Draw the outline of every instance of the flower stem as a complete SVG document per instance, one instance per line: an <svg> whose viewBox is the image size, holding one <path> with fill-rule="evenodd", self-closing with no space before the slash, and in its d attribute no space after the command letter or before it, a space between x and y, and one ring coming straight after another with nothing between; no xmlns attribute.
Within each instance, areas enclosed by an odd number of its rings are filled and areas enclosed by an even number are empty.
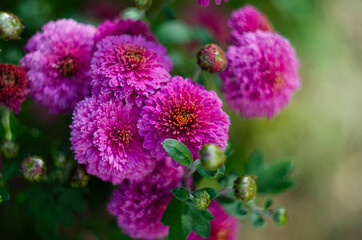
<svg viewBox="0 0 362 240"><path fill-rule="evenodd" d="M6 108L3 108L2 119L1 119L3 127L4 127L5 135L5 139L9 141L13 140L12 139L12 135L10 125L10 110Z"/></svg>
<svg viewBox="0 0 362 240"><path fill-rule="evenodd" d="M260 214L263 214L272 218L273 218L273 213L270 211L266 210L263 208L256 205L255 202L251 201L250 201L245 204L252 212L256 212Z"/></svg>
<svg viewBox="0 0 362 240"><path fill-rule="evenodd" d="M198 82L198 79L202 71L201 68L198 67L194 74L192 79L194 80L192 81Z"/></svg>

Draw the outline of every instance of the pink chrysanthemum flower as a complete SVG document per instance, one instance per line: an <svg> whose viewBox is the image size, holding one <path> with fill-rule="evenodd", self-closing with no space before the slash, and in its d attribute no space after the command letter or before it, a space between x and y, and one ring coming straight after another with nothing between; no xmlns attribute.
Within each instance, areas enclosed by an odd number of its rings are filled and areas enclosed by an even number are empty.
<svg viewBox="0 0 362 240"><path fill-rule="evenodd" d="M97 44L97 49L92 60L92 64L93 78L92 82L93 86L93 94L97 95L102 94L110 95L118 99L124 99L128 102L135 103L139 106L143 105L144 100L161 88L166 82L170 81L170 76L169 72L172 67L171 59L166 54L166 49L161 45L157 43L148 41L141 36L136 36L122 35L120 36L111 36L107 37Z"/></svg>
<svg viewBox="0 0 362 240"><path fill-rule="evenodd" d="M214 220L210 221L210 235L208 240L236 240L240 238L238 238L239 232L239 223L238 219L231 216L223 210L219 203L213 200L208 209L212 214L214 216ZM193 232L188 236L187 240L202 240L205 239L201 237L194 232Z"/></svg>
<svg viewBox="0 0 362 240"><path fill-rule="evenodd" d="M122 101L113 99L108 100L103 98L99 99L94 97L84 99L84 100L78 103L73 114L73 121L70 127L72 130L70 139L72 144L71 148L75 153L75 157L78 162L86 165L87 172L96 176L105 181L112 181L114 185L121 183L124 178L138 178L142 176L152 169L153 162L150 158L148 152L142 147L143 139L139 134L136 126L139 116L139 109L129 104L123 104Z"/></svg>
<svg viewBox="0 0 362 240"><path fill-rule="evenodd" d="M97 31L95 35L95 42L97 43L107 36L114 36L128 34L126 35L136 36L140 35L144 37L147 41L157 42L156 38L155 37L150 30L149 26L145 23L141 21L137 20L128 19L124 20L120 19L116 19L113 21L107 20L98 26Z"/></svg>
<svg viewBox="0 0 362 240"><path fill-rule="evenodd" d="M120 185L119 189L114 191L109 203L108 204L108 209L111 214L117 217L119 227L127 234L133 238L150 239L155 239L165 237L168 232L168 227L161 224L161 218L168 204L172 197L171 190L180 185L183 172L182 168L176 169L172 167L168 161L163 160L158 162L153 172L138 181L125 181Z"/></svg>
<svg viewBox="0 0 362 240"><path fill-rule="evenodd" d="M25 49L27 53L21 61L21 65L25 66L30 84L31 95L36 101L44 105L53 113L63 113L70 112L74 109L75 104L90 94L90 62L94 45L93 41L95 30L94 26L81 24L73 20L62 19L55 22L51 21L43 27L42 32L34 35L27 43Z"/></svg>
<svg viewBox="0 0 362 240"><path fill-rule="evenodd" d="M220 75L222 79L222 87L225 99L231 108L245 117L249 118L254 117L266 117L271 118L278 113L287 105L295 91L299 88L300 84L298 73L299 62L294 50L289 41L278 34L274 33L259 31L246 33L239 40L238 46L230 46L227 53L228 66Z"/></svg>
<svg viewBox="0 0 362 240"><path fill-rule="evenodd" d="M231 34L229 38L229 41L234 44L237 44L242 35L247 32L254 32L257 30L271 32L273 31L273 27L267 18L261 13L251 5L246 5L244 7L232 12L231 18L228 21L228 26L232 29Z"/></svg>
<svg viewBox="0 0 362 240"><path fill-rule="evenodd" d="M21 66L17 66L12 64L0 64L0 105L3 105L12 110L16 113L18 113L20 109L20 106L25 99L29 91L28 88L28 81L26 77L25 69Z"/></svg>
<svg viewBox="0 0 362 240"><path fill-rule="evenodd" d="M210 2L210 0L197 0L197 3L203 6L209 6ZM215 2L218 6L219 5L221 4L222 0L217 0L215 0ZM224 2L228 2L230 0L223 0L224 1Z"/></svg>
<svg viewBox="0 0 362 240"><path fill-rule="evenodd" d="M189 148L195 159L196 159L203 144L212 143L219 145L223 150L226 145L228 137L228 131L230 123L228 115L222 111L222 103L214 91L208 91L202 86L194 82L190 79L183 79L180 75L172 78L169 84L154 95L145 103L138 126L141 135L145 136L144 147L150 150L151 154L158 158L163 158L166 154L160 142L168 138L176 139L182 142Z"/></svg>

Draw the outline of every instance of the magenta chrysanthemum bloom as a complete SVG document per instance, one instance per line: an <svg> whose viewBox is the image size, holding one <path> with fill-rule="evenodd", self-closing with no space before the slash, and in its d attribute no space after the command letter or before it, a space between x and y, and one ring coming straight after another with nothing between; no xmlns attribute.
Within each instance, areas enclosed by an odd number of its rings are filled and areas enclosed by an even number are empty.
<svg viewBox="0 0 362 240"><path fill-rule="evenodd" d="M128 34L126 35L136 36L140 35L144 37L147 41L157 42L156 38L155 37L150 30L149 26L145 23L141 21L137 20L128 19L124 20L120 19L116 19L113 21L107 20L98 26L97 31L95 35L95 43L97 43L107 36L114 36Z"/></svg>
<svg viewBox="0 0 362 240"><path fill-rule="evenodd" d="M145 136L144 147L150 150L151 154L158 158L163 158L166 153L161 144L162 141L168 138L176 139L182 142L189 148L195 159L196 159L203 144L212 143L219 145L223 150L226 145L228 137L228 131L230 123L228 115L222 111L222 103L214 91L208 91L202 86L194 82L190 79L183 79L180 75L172 78L169 84L154 95L145 103L138 126L141 135Z"/></svg>
<svg viewBox="0 0 362 240"><path fill-rule="evenodd" d="M245 117L266 117L271 118L278 113L287 105L295 91L299 88L300 84L298 73L299 62L294 50L289 41L278 34L274 33L259 31L246 33L239 40L239 46L230 46L227 52L228 67L220 74L222 81L222 87L225 99L231 108Z"/></svg>
<svg viewBox="0 0 362 240"><path fill-rule="evenodd" d="M197 3L203 6L209 6L210 2L210 0L197 0ZM222 0L217 0L215 0L215 2L218 6L219 5L221 4ZM230 0L223 0L224 1L224 2L228 2Z"/></svg>
<svg viewBox="0 0 362 240"><path fill-rule="evenodd" d="M213 200L207 209L212 213L215 219L210 221L210 235L208 240L236 240L240 238L238 238L239 232L239 220L231 216L223 210L219 203ZM194 232L193 232L188 236L187 240L205 240L201 237Z"/></svg>
<svg viewBox="0 0 362 240"><path fill-rule="evenodd" d="M87 172L96 176L105 181L112 181L114 185L121 183L124 178L140 177L147 173L147 171L152 171L152 162L147 151L142 147L143 143L143 138L139 135L136 124L139 118L139 109L135 106L128 104L123 104L122 101L113 99L107 100L102 98L90 97L78 103L73 114L73 121L70 127L72 130L70 139L72 144L71 148L75 153L75 157L78 162L86 165Z"/></svg>
<svg viewBox="0 0 362 240"><path fill-rule="evenodd" d="M169 72L172 67L171 59L166 54L166 49L161 45L157 43L148 41L141 36L136 36L123 35L119 36L111 36L107 37L97 44L97 49L92 60L92 64L93 78L92 82L94 95L103 94L111 95L118 99L124 99L128 102L135 103L139 106L143 105L144 100L161 88L166 82L170 81L170 76Z"/></svg>
<svg viewBox="0 0 362 240"><path fill-rule="evenodd" d="M11 64L0 64L0 105L3 105L12 110L16 113L18 113L20 109L20 106L25 99L29 91L28 88L28 81L26 75L25 70L22 66L18 66Z"/></svg>
<svg viewBox="0 0 362 240"><path fill-rule="evenodd" d="M236 44L243 34L247 32L254 32L257 30L271 32L273 31L273 27L267 18L260 12L251 5L246 5L246 6L237 10L232 12L231 18L228 21L228 25L232 30L229 39L230 43Z"/></svg>
<svg viewBox="0 0 362 240"><path fill-rule="evenodd" d="M94 39L95 30L94 26L81 24L73 20L62 19L55 22L51 21L43 27L42 32L34 35L28 42L25 47L27 53L20 63L25 66L30 84L31 95L36 101L44 105L53 113L62 113L71 112L77 102L90 94L91 85L90 84L90 62L94 45Z"/></svg>
<svg viewBox="0 0 362 240"><path fill-rule="evenodd" d="M155 239L165 237L168 232L168 227L161 224L161 218L168 204L172 197L170 190L180 185L183 172L182 168L176 169L171 166L169 161L163 160L158 162L153 172L138 181L125 181L120 185L119 189L114 191L109 203L108 204L108 209L111 214L117 217L119 227L122 228L123 232L134 238L149 239Z"/></svg>

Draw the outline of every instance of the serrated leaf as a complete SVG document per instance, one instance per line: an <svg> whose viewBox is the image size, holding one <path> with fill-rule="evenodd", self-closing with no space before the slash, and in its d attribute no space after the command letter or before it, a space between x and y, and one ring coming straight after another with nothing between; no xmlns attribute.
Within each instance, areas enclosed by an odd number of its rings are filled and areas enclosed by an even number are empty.
<svg viewBox="0 0 362 240"><path fill-rule="evenodd" d="M186 145L179 141L174 139L165 139L162 143L163 147L168 154L176 161L181 164L185 166L190 167L193 161L192 155Z"/></svg>
<svg viewBox="0 0 362 240"><path fill-rule="evenodd" d="M262 214L260 214L256 212L252 212L250 215L249 219L250 223L254 225L255 227L260 228L264 226L264 221L261 215Z"/></svg>
<svg viewBox="0 0 362 240"><path fill-rule="evenodd" d="M264 210L266 210L271 207L272 203L272 199L268 198L265 203L264 206Z"/></svg>
<svg viewBox="0 0 362 240"><path fill-rule="evenodd" d="M218 197L219 196L219 192L212 188L208 187L200 189L194 192L205 191L210 195L210 200L212 200Z"/></svg>
<svg viewBox="0 0 362 240"><path fill-rule="evenodd" d="M177 187L171 190L171 191L175 198L176 198L181 201L185 201L189 199L189 195L190 195L188 190L186 188L182 187Z"/></svg>
<svg viewBox="0 0 362 240"><path fill-rule="evenodd" d="M238 218L243 218L248 213L247 209L240 201L229 197L221 196L216 200L218 200L221 205L222 205L223 209L231 215Z"/></svg>
<svg viewBox="0 0 362 240"><path fill-rule="evenodd" d="M206 169L200 164L201 165L197 165L196 168L199 174L204 177L211 178L215 178L219 176L224 174L225 172L225 167L224 165L217 170L214 170L216 171Z"/></svg>

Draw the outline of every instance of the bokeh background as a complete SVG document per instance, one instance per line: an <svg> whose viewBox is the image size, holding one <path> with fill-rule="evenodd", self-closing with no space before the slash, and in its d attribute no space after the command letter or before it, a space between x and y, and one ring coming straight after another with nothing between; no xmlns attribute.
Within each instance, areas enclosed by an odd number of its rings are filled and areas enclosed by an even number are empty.
<svg viewBox="0 0 362 240"><path fill-rule="evenodd" d="M219 6L202 7L195 4L196 0L176 0L161 11L156 10L166 1L154 0L154 6L146 15L161 42L167 46L174 61L174 73L191 77L196 68L194 54L201 45L208 42L216 42L226 49L226 39L228 32L226 21L232 10L249 3L257 7L268 16L277 31L289 39L295 47L301 63L300 73L302 81L302 87L288 107L272 120L242 118L224 107L233 120L229 135L235 152L228 160L227 169L241 169L250 152L257 148L263 150L267 162L274 162L286 157L295 157L296 168L293 175L298 181L297 186L282 195L273 197L275 206L282 205L289 210L289 223L282 228L268 220L264 228L256 229L246 221L242 224L241 239L318 240L357 240L362 238L362 93L362 0L232 0ZM73 156L69 150L69 130L70 116L51 116L29 98L22 108L22 112L12 119L14 132L22 150L18 162L3 163L4 167L12 168L14 178L9 182L11 201L0 204L0 239L40 239L39 230L48 226L39 224L34 219L34 205L28 203L38 197L37 191L28 191L30 184L23 180L18 170L21 158L27 153L44 156L49 166L60 151L71 161ZM98 25L104 19L117 17L130 3L124 0L0 0L0 10L8 10L22 18L25 28L21 40L5 42L0 40L0 61L15 63L24 55L23 48L26 41L48 21L63 18L73 18L79 21ZM110 185L92 178L87 188L82 191L85 207L73 215L74 219L68 227L57 226L57 236L48 239L128 239L119 232L114 219L108 215L105 206L112 189ZM218 78L207 73L200 77L209 89L217 89L220 84ZM39 211L46 211L46 206L39 206Z"/></svg>

